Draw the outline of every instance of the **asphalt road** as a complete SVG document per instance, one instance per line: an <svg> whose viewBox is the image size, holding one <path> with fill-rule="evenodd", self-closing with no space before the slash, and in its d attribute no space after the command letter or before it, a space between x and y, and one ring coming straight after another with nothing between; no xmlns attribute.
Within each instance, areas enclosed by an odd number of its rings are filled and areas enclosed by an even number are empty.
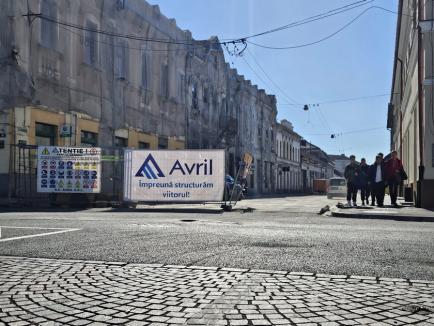
<svg viewBox="0 0 434 326"><path fill-rule="evenodd" d="M72 228L80 230L0 242L0 255L52 258L190 265L261 269L403 278L429 280L434 280L434 223L424 222L408 222L388 220L351 219L320 216L316 214L322 206L336 202L317 196L245 200L239 208L253 207L253 212L238 210L228 213L222 213L214 209L218 206L179 206L175 209L152 207L133 210L120 210L98 209L75 211L25 212L0 212L0 227L38 227L42 229L3 228L3 239L58 231L51 228Z"/></svg>

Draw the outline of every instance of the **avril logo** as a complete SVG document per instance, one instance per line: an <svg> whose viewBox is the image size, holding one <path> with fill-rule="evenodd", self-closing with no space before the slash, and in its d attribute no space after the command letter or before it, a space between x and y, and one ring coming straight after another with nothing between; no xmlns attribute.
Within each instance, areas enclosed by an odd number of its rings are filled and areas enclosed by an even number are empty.
<svg viewBox="0 0 434 326"><path fill-rule="evenodd" d="M149 179L158 179L158 177L165 177L164 173L162 171L152 155L150 154L149 154L140 168L137 172L135 176L138 177L146 177Z"/></svg>

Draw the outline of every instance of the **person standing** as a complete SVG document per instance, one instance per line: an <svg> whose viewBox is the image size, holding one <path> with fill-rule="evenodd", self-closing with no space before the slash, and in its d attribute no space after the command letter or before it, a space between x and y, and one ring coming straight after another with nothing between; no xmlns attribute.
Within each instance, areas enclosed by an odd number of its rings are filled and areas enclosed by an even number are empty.
<svg viewBox="0 0 434 326"><path fill-rule="evenodd" d="M385 187L385 166L382 158L380 155L376 155L376 160L374 164L370 166L370 177L372 188L375 196L371 199L374 204L376 199L378 207L383 207L384 203Z"/></svg>
<svg viewBox="0 0 434 326"><path fill-rule="evenodd" d="M356 201L357 199L357 191L358 191L357 187L358 169L358 165L355 160L355 156L351 154L350 159L350 164L349 164L345 167L344 176L347 182L347 198L348 206L351 206L351 201L352 199L352 204L355 208L357 205Z"/></svg>
<svg viewBox="0 0 434 326"><path fill-rule="evenodd" d="M397 201L398 189L399 185L403 180L402 176L403 172L403 166L401 160L398 159L398 155L395 149L391 154L391 158L385 163L386 171L386 178L389 189L389 193L391 198L391 203L394 207L398 207Z"/></svg>
<svg viewBox="0 0 434 326"><path fill-rule="evenodd" d="M360 164L358 168L358 185L360 189L362 204L364 206L366 201L366 204L369 204L369 200L370 186L369 187L370 179L369 174L370 174L369 170L369 166L366 163L366 159L362 158Z"/></svg>

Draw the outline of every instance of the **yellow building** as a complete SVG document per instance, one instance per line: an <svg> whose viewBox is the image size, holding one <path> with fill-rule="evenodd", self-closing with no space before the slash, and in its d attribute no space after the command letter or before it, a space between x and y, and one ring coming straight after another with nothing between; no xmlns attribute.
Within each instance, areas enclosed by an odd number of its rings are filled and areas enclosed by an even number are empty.
<svg viewBox="0 0 434 326"><path fill-rule="evenodd" d="M113 133L113 142L116 146L111 146L111 142L104 143L104 138L100 138L101 124L98 120L82 113L74 112L65 113L42 107L27 106L27 107L0 111L0 118L1 154L0 158L0 195L4 197L8 195L16 195L20 189L14 189L19 186L14 179L17 174L29 174L34 176L36 172L36 146L98 147L102 147L103 160L110 161L122 161L120 150L125 148L146 149L169 149L176 150L185 148L183 137L166 137L131 128L116 129ZM113 170L106 169L106 174L103 178L113 180Z"/></svg>

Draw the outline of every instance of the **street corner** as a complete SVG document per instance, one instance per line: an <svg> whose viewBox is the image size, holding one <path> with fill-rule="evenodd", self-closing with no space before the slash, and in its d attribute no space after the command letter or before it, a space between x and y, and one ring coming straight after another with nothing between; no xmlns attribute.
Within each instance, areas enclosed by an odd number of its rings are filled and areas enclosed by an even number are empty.
<svg viewBox="0 0 434 326"><path fill-rule="evenodd" d="M58 325L115 324L146 325L156 323L163 325L171 324L204 325L216 324L223 325L350 325L361 324L404 325L421 323L427 325L434 323L434 303L433 298L434 282L402 279L265 270L150 264L131 264L119 262L101 262L4 257L0 258L0 324L17 325L51 324Z"/></svg>

